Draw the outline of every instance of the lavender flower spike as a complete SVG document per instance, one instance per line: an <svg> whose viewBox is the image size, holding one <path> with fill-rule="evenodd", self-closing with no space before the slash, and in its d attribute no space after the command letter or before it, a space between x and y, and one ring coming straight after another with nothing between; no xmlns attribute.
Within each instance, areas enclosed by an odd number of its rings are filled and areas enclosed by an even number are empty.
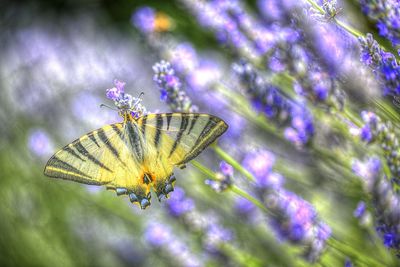
<svg viewBox="0 0 400 267"><path fill-rule="evenodd" d="M255 176L256 180L254 187L255 191L259 198L263 200L267 208L272 213L269 217L269 222L277 234L280 239L286 240L295 244L299 244L305 247L304 255L307 260L311 262L316 261L324 249L326 244L326 240L331 236L331 230L327 225L318 219L316 211L312 205L294 193L283 188L284 181L284 177L278 173L273 172L272 169L275 161L275 157L272 153L265 150L259 150L259 151L247 154L243 162L244 167L250 171Z"/></svg>
<svg viewBox="0 0 400 267"><path fill-rule="evenodd" d="M365 123L361 128L358 133L361 139L366 142L370 143L374 142L380 145L384 153L385 158L391 172L394 177L393 181L398 183L400 176L400 155L395 152L400 150L400 142L396 135L395 130L393 126L390 121L384 123L379 116L372 112L364 111L360 114L362 118Z"/></svg>
<svg viewBox="0 0 400 267"><path fill-rule="evenodd" d="M314 262L317 260L325 248L327 239L331 236L331 231L330 227L318 219L316 211L312 205L295 194L282 188L282 189L276 191L272 191L272 193L264 194L264 200L269 210L271 210L274 215L270 217L270 224L276 231L279 238L290 241L295 244L299 244L304 246L305 250L303 255L307 261Z"/></svg>
<svg viewBox="0 0 400 267"><path fill-rule="evenodd" d="M124 88L126 83L115 79L114 82L115 87L111 88L106 90L106 94L107 98L108 98L115 101L116 100L121 97L122 94L124 94Z"/></svg>
<svg viewBox="0 0 400 267"><path fill-rule="evenodd" d="M284 137L295 145L300 148L310 143L314 134L313 117L306 107L306 106L301 103L297 103L291 100L282 93L280 89L267 83L253 66L249 63L245 61L241 61L238 63L234 64L233 68L237 75L253 105L256 110L264 113L265 116L280 127L284 127Z"/></svg>
<svg viewBox="0 0 400 267"><path fill-rule="evenodd" d="M363 12L370 18L376 21L376 25L379 31L380 35L391 41L393 46L397 46L400 45L400 2L397 0L360 0L361 7Z"/></svg>
<svg viewBox="0 0 400 267"><path fill-rule="evenodd" d="M367 34L366 38L360 36L359 40L361 47L361 61L372 69L383 88L383 95L400 95L400 67L394 55L388 52L385 52L380 46L373 38L372 34Z"/></svg>
<svg viewBox="0 0 400 267"><path fill-rule="evenodd" d="M195 207L194 199L186 196L184 191L182 188L176 187L174 193L169 200L165 202L168 214L177 219L190 229L198 234L201 234L203 248L212 255L219 254L224 254L223 250L218 249L223 243L233 243L234 239L234 235L231 230L222 226L215 215L211 215L200 213Z"/></svg>
<svg viewBox="0 0 400 267"><path fill-rule="evenodd" d="M145 230L144 237L148 244L157 249L166 255L170 259L180 266L189 267L197 267L204 266L202 259L192 252L189 248L183 241L176 237L176 234L172 232L168 226L158 223L152 222Z"/></svg>
<svg viewBox="0 0 400 267"><path fill-rule="evenodd" d="M153 79L156 83L160 90L161 96L161 100L166 102L174 112L193 112L197 111L197 107L193 105L190 99L182 89L182 85L178 76L176 75L174 70L169 62L163 60L153 66L154 75Z"/></svg>
<svg viewBox="0 0 400 267"><path fill-rule="evenodd" d="M216 174L216 178L215 180L207 179L205 182L205 184L209 185L213 190L219 193L227 189L232 185L232 181L234 170L232 166L224 161L223 160L220 164L220 169Z"/></svg>
<svg viewBox="0 0 400 267"><path fill-rule="evenodd" d="M364 162L356 161L353 164L353 171L362 178L367 192L371 194L372 198L372 204L374 207L375 222L376 230L386 247L393 249L400 256L400 196L394 191L390 182L386 177L381 175L381 165L379 159L375 158L371 158Z"/></svg>
<svg viewBox="0 0 400 267"><path fill-rule="evenodd" d="M137 98L133 97L129 94L125 93L124 87L126 83L115 79L114 82L115 87L106 90L106 97L114 101L115 106L117 107L121 116L123 116L126 112L130 113L134 117L139 117L147 113L146 109L141 103L142 99L140 96Z"/></svg>

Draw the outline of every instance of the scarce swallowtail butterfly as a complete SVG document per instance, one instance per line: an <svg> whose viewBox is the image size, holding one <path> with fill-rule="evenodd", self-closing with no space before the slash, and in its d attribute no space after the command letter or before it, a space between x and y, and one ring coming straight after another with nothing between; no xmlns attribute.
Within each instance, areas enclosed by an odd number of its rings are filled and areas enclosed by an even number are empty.
<svg viewBox="0 0 400 267"><path fill-rule="evenodd" d="M110 189L115 190L118 195L128 195L131 201L137 203L143 209L150 205L150 188L154 190L159 200L167 196L172 191L175 178L173 171L174 166L184 168L186 163L198 156L203 150L227 130L228 126L222 119L208 114L194 113L172 113L150 114L144 115L140 104L141 98L134 98L130 96L131 101L122 101L116 104L124 122L104 126L85 135L67 145L52 156L48 161L44 170L44 174L50 177L64 179L92 185L103 185Z"/></svg>

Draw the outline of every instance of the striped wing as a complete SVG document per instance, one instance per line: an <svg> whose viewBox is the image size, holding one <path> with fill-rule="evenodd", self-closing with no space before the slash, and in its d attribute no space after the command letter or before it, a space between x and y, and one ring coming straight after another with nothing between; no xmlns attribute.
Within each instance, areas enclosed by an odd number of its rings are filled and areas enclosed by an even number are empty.
<svg viewBox="0 0 400 267"><path fill-rule="evenodd" d="M228 127L226 123L217 117L206 114L186 113L166 113L164 114L150 114L139 118L136 122L143 136L145 154L143 165L147 176L151 178L151 183L159 199L173 190L172 183L175 179L173 175L173 165L183 168L187 162L194 158L218 137L226 131Z"/></svg>
<svg viewBox="0 0 400 267"><path fill-rule="evenodd" d="M123 123L116 123L118 124L109 125L89 133L69 144L63 148L50 158L45 167L44 174L50 177L65 179L87 184L101 185L105 185L109 188L117 188L122 187L131 190L137 190L141 185L139 179L141 172L141 167L137 162L126 144L125 139L127 135Z"/></svg>
<svg viewBox="0 0 400 267"><path fill-rule="evenodd" d="M154 146L156 150L161 152L165 160L169 160L170 164L181 166L193 159L198 155L210 144L226 131L228 127L224 121L217 117L208 114L188 113L166 113L164 114L150 114L142 117L136 122L140 125L145 125L144 129L145 139L150 146Z"/></svg>

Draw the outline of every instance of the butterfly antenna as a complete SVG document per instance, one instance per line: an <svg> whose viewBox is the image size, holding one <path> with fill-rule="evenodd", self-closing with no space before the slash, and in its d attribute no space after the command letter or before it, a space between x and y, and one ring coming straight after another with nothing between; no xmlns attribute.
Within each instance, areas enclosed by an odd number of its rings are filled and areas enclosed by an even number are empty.
<svg viewBox="0 0 400 267"><path fill-rule="evenodd" d="M118 111L118 110L112 107L105 104L100 104L100 108L106 107L112 110L117 111Z"/></svg>
<svg viewBox="0 0 400 267"><path fill-rule="evenodd" d="M144 92L141 92L138 97L138 98L142 100L143 95L144 97Z"/></svg>

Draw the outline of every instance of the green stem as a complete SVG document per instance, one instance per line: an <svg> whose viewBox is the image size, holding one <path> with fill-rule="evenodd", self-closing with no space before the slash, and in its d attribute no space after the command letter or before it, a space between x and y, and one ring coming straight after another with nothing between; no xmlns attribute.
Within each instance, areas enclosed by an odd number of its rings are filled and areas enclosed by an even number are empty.
<svg viewBox="0 0 400 267"><path fill-rule="evenodd" d="M334 22L348 32L354 36L358 38L364 36L361 32L355 29L343 22L335 18L334 17ZM323 8L318 5L315 1L311 0L307 0L307 2L313 6L314 8L318 10L321 15L325 15L326 13Z"/></svg>
<svg viewBox="0 0 400 267"><path fill-rule="evenodd" d="M271 215L272 214L271 211L268 210L263 203L246 192L235 185L232 185L230 188L231 191L240 196L245 198L251 202L256 206L266 213Z"/></svg>
<svg viewBox="0 0 400 267"><path fill-rule="evenodd" d="M211 179L216 180L216 174L211 170L203 165L199 162L195 160L192 160L191 163L196 168L207 176L209 176Z"/></svg>
<svg viewBox="0 0 400 267"><path fill-rule="evenodd" d="M252 196L246 192L235 185L233 185L228 188L232 191L232 192L245 198L251 202L265 212L270 214L271 212L265 207L263 203ZM200 163L198 161L192 160L191 162L193 166L209 177L213 178L211 179L216 179L216 174L211 170Z"/></svg>
<svg viewBox="0 0 400 267"><path fill-rule="evenodd" d="M307 2L308 2L323 15L325 14L325 12L317 3L312 0L307 0Z"/></svg>
<svg viewBox="0 0 400 267"><path fill-rule="evenodd" d="M386 101L378 100L373 99L374 104L377 106L380 111L381 111L379 115L383 117L388 120L390 120L399 124L400 122L400 117L399 115Z"/></svg>
<svg viewBox="0 0 400 267"><path fill-rule="evenodd" d="M350 246L347 245L342 242L337 240L334 238L330 238L327 243L332 248L343 254L352 258L361 263L363 263L362 266L385 266L385 265L371 258L365 257L360 257L360 254L356 251Z"/></svg>
<svg viewBox="0 0 400 267"><path fill-rule="evenodd" d="M217 145L213 145L213 148L216 153L225 161L231 165L232 165L233 168L237 170L242 174L249 180L253 182L257 181L256 180L254 176L248 171L238 162L234 159L227 153Z"/></svg>
<svg viewBox="0 0 400 267"><path fill-rule="evenodd" d="M355 29L343 22L335 18L334 19L335 23L354 36L358 38L365 36L361 32Z"/></svg>

